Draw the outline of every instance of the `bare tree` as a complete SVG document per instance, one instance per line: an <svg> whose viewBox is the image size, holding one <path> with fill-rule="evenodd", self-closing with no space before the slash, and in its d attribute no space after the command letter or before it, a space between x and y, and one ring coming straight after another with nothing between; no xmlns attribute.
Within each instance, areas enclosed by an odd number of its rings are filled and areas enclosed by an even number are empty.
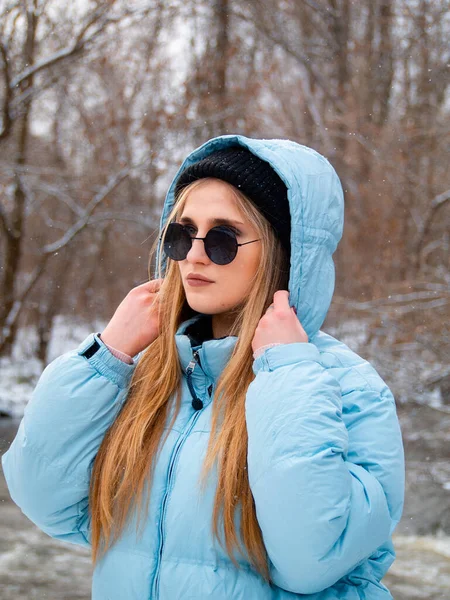
<svg viewBox="0 0 450 600"><path fill-rule="evenodd" d="M447 286L450 278L448 174L448 79L446 75L449 1L366 0L355 4L348 0L260 1L206 0L202 2L151 2L131 8L118 0L84 9L31 0L28 4L11 2L0 10L1 135L0 154L0 242L2 249L0 347L7 353L12 346L22 310L39 305L63 271L74 274L66 280L60 312L102 312L116 304L146 260L146 249L137 253L135 230L142 234L142 246L156 233L160 202L170 179L186 152L213 135L236 132L263 137L288 137L319 149L334 163L344 184L346 203L345 233L337 252L337 297L372 303L402 296L421 313L414 294L424 285ZM387 318L373 310L382 323L400 319L394 329L403 341L406 330L413 339L421 319L394 301ZM446 307L446 296L429 298L434 320L439 321ZM47 134L37 137L31 129L46 122ZM106 300L100 301L93 287L100 287Z"/></svg>
<svg viewBox="0 0 450 600"><path fill-rule="evenodd" d="M16 336L20 314L33 288L48 269L48 259L64 246L71 243L89 223L98 207L108 201L108 197L124 178L128 178L136 167L122 135L115 139L113 145L105 143L110 155L100 178L104 180L100 186L94 183L98 178L98 165L92 170L91 183L96 191L84 194L85 202L71 196L60 180L77 175L72 161L63 158L65 150L59 140L61 130L57 117L54 121L55 147L58 151L49 153L48 168L50 175L45 182L30 171L34 151L32 129L34 108L48 90L67 89L77 70L85 68L89 61L95 63L98 54L124 22L129 26L151 13L153 23L159 22L155 15L162 13L162 5L153 2L131 9L121 2L98 3L86 13L63 16L55 23L51 20L49 9L51 2L11 3L3 9L0 33L0 52L2 61L3 89L0 138L0 157L4 159L1 166L3 174L2 199L0 205L2 275L0 281L2 302L0 306L0 354L9 354ZM26 231L28 222L37 224L32 211L43 202L42 193L59 200L72 215L72 219L63 224L64 233L59 240L35 250L35 260L25 285L20 282L24 279L23 263L29 260L24 254L27 247ZM49 39L49 30L56 26L57 42ZM119 134L121 128L117 126L108 131ZM135 221L142 228L142 221L135 215ZM103 218L115 219L114 214ZM141 161L141 169L147 162Z"/></svg>

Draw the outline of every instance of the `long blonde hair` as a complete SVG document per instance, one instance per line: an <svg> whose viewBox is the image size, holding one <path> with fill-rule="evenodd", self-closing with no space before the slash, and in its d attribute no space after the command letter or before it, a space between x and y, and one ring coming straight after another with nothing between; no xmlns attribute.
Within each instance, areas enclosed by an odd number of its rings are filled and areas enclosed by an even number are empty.
<svg viewBox="0 0 450 600"><path fill-rule="evenodd" d="M175 338L176 331L184 320L197 314L188 306L177 263L167 257L167 268L163 276L161 252L159 259L157 277L165 277L161 290L161 318L164 325L158 338L143 352L133 373L125 404L104 437L94 462L91 478L90 493L92 559L94 564L119 537L137 501L138 523L143 515L147 514L151 485L147 485L146 509L142 512L142 497L145 484L151 482L158 453L166 438L161 441L172 403L176 403L166 437L175 421L181 405L181 370ZM258 322L272 301L275 290L287 289L289 268L285 252L267 220L245 195L227 183L234 196L239 210L253 225L261 239L261 262L250 288L249 294L237 311L235 321L229 334L238 337L233 353L218 380L212 404L211 432L201 475L201 486L205 485L206 477L217 460L218 479L213 512L213 534L222 546L218 529L218 518L222 510L226 550L235 566L239 567L232 550L239 546L234 517L237 503L241 503L241 534L248 560L266 581L270 581L266 552L247 475L247 435L245 413L245 399L248 386L254 378L252 368L253 358L251 344ZM182 189L162 231L162 247L168 224L179 216L191 191L209 179L200 179ZM151 249L149 269L158 244L158 238Z"/></svg>

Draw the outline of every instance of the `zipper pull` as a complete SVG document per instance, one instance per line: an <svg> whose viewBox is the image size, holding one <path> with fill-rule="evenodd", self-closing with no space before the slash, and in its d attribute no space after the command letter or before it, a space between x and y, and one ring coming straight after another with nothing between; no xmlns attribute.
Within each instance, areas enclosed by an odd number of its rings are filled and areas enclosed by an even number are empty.
<svg viewBox="0 0 450 600"><path fill-rule="evenodd" d="M193 357L194 356L196 361L198 361L199 366L202 367L200 358L199 351L195 350L193 353Z"/></svg>
<svg viewBox="0 0 450 600"><path fill-rule="evenodd" d="M186 369L186 373L190 375L193 371L195 367L195 364L198 362L201 367L200 359L199 358L198 351L194 351L193 353L193 357L189 363Z"/></svg>
<svg viewBox="0 0 450 600"><path fill-rule="evenodd" d="M200 410L203 408L203 404L202 400L197 397L191 380L191 376L197 362L201 362L199 360L198 352L194 350L193 355L193 359L189 363L186 369L188 387L189 387L193 400L192 401L192 405L195 410Z"/></svg>
<svg viewBox="0 0 450 600"><path fill-rule="evenodd" d="M195 360L191 360L186 369L186 374L189 375L192 373L195 367L196 362Z"/></svg>

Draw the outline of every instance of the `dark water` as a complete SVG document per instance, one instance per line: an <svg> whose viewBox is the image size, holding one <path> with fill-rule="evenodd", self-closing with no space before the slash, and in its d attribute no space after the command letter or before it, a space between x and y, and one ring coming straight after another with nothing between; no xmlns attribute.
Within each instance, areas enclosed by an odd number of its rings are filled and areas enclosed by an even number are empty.
<svg viewBox="0 0 450 600"><path fill-rule="evenodd" d="M90 600L92 570L89 551L84 548L55 540L43 533L26 518L10 498L2 472L0 476L0 600ZM450 600L450 537L398 536L393 538L397 553L397 558L383 582L390 590L395 600ZM0 421L0 455L5 452L16 433L18 421Z"/></svg>

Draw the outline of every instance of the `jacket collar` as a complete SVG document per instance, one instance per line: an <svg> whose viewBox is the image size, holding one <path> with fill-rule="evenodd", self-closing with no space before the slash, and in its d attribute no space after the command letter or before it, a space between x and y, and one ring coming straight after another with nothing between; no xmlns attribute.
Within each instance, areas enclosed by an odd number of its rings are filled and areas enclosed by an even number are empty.
<svg viewBox="0 0 450 600"><path fill-rule="evenodd" d="M201 370L210 378L215 380L219 377L229 360L233 351L238 338L235 336L226 336L215 340L212 336L212 328L210 315L198 314L181 324L178 329L175 337L181 366L184 372L192 359L194 348L198 351L201 364ZM202 376L199 367L195 367L193 376L197 375Z"/></svg>

